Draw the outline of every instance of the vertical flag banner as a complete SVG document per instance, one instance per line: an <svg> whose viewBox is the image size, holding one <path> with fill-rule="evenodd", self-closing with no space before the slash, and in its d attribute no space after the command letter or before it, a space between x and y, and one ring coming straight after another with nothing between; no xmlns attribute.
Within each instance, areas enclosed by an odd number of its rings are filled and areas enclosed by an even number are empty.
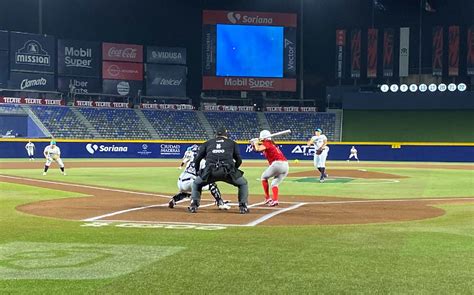
<svg viewBox="0 0 474 295"><path fill-rule="evenodd" d="M361 66L361 30L359 29L355 29L357 30L352 30L351 35L351 78L360 78Z"/></svg>
<svg viewBox="0 0 474 295"><path fill-rule="evenodd" d="M377 76L377 45L378 39L377 37L378 33L378 29L376 29L370 28L372 29L368 29L368 38L367 59L367 77L370 78L376 78Z"/></svg>
<svg viewBox="0 0 474 295"><path fill-rule="evenodd" d="M449 47L448 66L449 64L448 72L449 76L458 76L459 74L459 53L460 37L460 33L459 26L450 26L449 29Z"/></svg>
<svg viewBox="0 0 474 295"><path fill-rule="evenodd" d="M336 30L336 78L341 79L343 78L344 74L344 48L346 44L346 30Z"/></svg>
<svg viewBox="0 0 474 295"><path fill-rule="evenodd" d="M467 74L469 75L473 75L474 77L474 25L473 25L468 29L467 38Z"/></svg>
<svg viewBox="0 0 474 295"><path fill-rule="evenodd" d="M400 28L400 36L399 69L399 76L402 77L407 77L409 73L409 46L410 32L410 28L408 27L404 27Z"/></svg>
<svg viewBox="0 0 474 295"><path fill-rule="evenodd" d="M383 48L383 76L386 77L392 77L393 75L394 63L394 30L390 28L386 29L385 29L384 33Z"/></svg>
<svg viewBox="0 0 474 295"><path fill-rule="evenodd" d="M433 38L432 43L432 72L433 76L442 76L443 68L443 27L439 26L437 26L433 28L432 37Z"/></svg>
<svg viewBox="0 0 474 295"><path fill-rule="evenodd" d="M344 55L346 39L346 31L344 30L336 30L336 78L341 79L343 78L344 68Z"/></svg>

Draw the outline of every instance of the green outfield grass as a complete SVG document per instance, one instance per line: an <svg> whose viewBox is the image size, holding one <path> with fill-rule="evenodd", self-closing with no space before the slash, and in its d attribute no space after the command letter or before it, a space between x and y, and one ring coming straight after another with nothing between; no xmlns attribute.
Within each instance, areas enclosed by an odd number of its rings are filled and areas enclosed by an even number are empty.
<svg viewBox="0 0 474 295"><path fill-rule="evenodd" d="M293 294L388 294L472 294L474 281L474 204L437 205L447 213L440 217L418 221L360 225L316 226L261 226L245 228L232 228L216 231L166 229L132 229L113 227L82 227L83 222L31 216L15 210L15 206L42 200L77 197L82 195L73 193L0 182L0 294L230 294L261 294L270 293ZM362 162L357 168L406 176L397 183L370 183L366 180L354 180L348 183L325 183L297 182L288 178L281 187L281 194L367 198L372 199L474 197L474 170L416 169L407 165L395 168L387 167L365 167ZM0 163L0 174L112 187L133 190L173 194L176 190L176 180L180 170L173 168L73 168L68 170L68 176L61 176L56 168L45 177L41 175L41 170L2 169ZM149 258L128 273L106 277L117 272L116 266L102 269L104 277L93 279L61 279L68 271L67 266L61 266L57 279L46 278L4 279L36 268L44 275L51 271L50 265L68 255L77 255L85 259L77 262L87 274L89 265L117 257L126 260L128 256ZM260 167L244 168L252 194L261 194L261 188L257 180L264 168ZM295 164L291 166L292 172L312 170ZM224 193L235 194L235 189L221 184ZM20 254L1 254L6 249L16 249ZM51 250L40 250L50 244ZM355 167L348 165L339 169L347 169Z"/></svg>

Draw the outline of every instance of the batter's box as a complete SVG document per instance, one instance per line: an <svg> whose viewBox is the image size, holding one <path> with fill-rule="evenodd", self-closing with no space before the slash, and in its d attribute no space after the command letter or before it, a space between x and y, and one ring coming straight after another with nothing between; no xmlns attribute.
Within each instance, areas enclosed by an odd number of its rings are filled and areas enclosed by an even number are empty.
<svg viewBox="0 0 474 295"><path fill-rule="evenodd" d="M83 244L56 243L15 242L6 244L0 244L0 280L11 280L26 279L37 280L41 279L68 280L102 279L115 277L137 271L146 266L155 262L164 257L172 255L186 248L181 247L144 246L126 245Z"/></svg>

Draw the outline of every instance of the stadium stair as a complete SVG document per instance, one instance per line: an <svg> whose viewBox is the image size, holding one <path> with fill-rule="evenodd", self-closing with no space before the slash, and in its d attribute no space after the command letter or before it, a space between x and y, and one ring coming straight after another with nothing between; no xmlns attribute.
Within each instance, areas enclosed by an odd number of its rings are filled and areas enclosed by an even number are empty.
<svg viewBox="0 0 474 295"><path fill-rule="evenodd" d="M160 139L160 137L159 135L148 120L140 109L134 109L134 110L138 117L145 127L146 129L150 134L153 140L154 139Z"/></svg>
<svg viewBox="0 0 474 295"><path fill-rule="evenodd" d="M45 126L41 121L31 109L28 105L20 105L21 107L28 115L33 121L47 137L53 137L51 133Z"/></svg>
<svg viewBox="0 0 474 295"><path fill-rule="evenodd" d="M342 134L343 114L343 110L341 109L328 109L327 112L330 113L334 113L335 115L335 125L334 134L335 132L334 139L336 141L342 141Z"/></svg>
<svg viewBox="0 0 474 295"><path fill-rule="evenodd" d="M202 111L196 111L197 116L200 122L200 123L204 128L209 139L214 137L214 132L209 122L205 116Z"/></svg>
<svg viewBox="0 0 474 295"><path fill-rule="evenodd" d="M259 125L263 130L268 130L274 132L278 132L275 130L271 130L270 127L269 123L264 113L262 112L257 112L257 117Z"/></svg>
<svg viewBox="0 0 474 295"><path fill-rule="evenodd" d="M89 133L93 135L96 138L100 138L100 135L94 127L75 107L72 107L70 108L73 114L78 118L81 123L83 123L86 127Z"/></svg>

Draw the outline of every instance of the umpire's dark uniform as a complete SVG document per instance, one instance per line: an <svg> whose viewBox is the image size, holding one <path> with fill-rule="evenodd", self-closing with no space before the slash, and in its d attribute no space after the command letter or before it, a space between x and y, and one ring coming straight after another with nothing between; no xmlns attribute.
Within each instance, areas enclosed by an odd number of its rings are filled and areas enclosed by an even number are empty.
<svg viewBox="0 0 474 295"><path fill-rule="evenodd" d="M198 175L193 184L192 189L191 204L188 210L193 213L196 213L200 203L202 187L210 183L221 181L231 184L238 187L239 210L241 214L245 214L249 212L247 207L248 197L248 182L243 176L243 172L238 169L242 162L240 155L239 148L236 142L227 138L227 130L224 128L218 128L216 134L216 138L209 140L200 146L199 151L195 159L195 167L200 167L201 160L206 159L206 164L205 168L199 171Z"/></svg>

